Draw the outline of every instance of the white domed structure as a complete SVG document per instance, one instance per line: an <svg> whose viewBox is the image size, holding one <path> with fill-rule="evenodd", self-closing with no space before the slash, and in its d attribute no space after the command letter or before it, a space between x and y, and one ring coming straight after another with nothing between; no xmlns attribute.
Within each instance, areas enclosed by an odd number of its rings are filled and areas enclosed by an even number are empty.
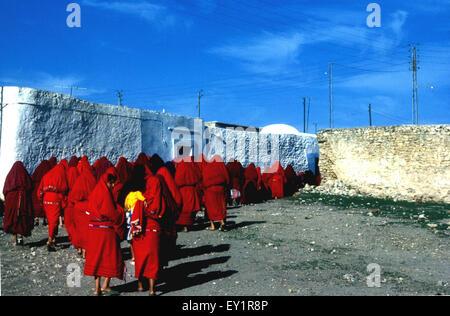
<svg viewBox="0 0 450 316"><path fill-rule="evenodd" d="M305 135L301 133L294 127L289 125L283 124L272 124L274 125L269 125L261 129L260 133L263 134L273 134L286 135L284 134L293 135L300 135L298 136Z"/></svg>

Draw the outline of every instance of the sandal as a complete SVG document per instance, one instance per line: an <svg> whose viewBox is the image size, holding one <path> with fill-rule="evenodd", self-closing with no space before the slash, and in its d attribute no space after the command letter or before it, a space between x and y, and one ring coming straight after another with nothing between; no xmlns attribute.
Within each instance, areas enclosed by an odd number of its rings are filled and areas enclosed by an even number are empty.
<svg viewBox="0 0 450 316"><path fill-rule="evenodd" d="M228 231L227 230L225 226L226 225L222 225L219 227L219 231L224 232Z"/></svg>
<svg viewBox="0 0 450 316"><path fill-rule="evenodd" d="M52 243L47 243L47 250L50 252L56 252L56 248L54 244Z"/></svg>
<svg viewBox="0 0 450 316"><path fill-rule="evenodd" d="M214 227L214 229L210 227L208 227L204 230L211 231L215 231L216 230Z"/></svg>
<svg viewBox="0 0 450 316"><path fill-rule="evenodd" d="M109 290L107 291L103 290L102 293L109 296L118 296L121 294L118 292L113 290Z"/></svg>

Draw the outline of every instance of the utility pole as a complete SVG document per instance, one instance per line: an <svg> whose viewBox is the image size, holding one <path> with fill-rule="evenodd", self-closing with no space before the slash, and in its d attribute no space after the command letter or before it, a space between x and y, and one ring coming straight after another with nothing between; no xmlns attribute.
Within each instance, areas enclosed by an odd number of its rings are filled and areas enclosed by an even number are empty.
<svg viewBox="0 0 450 316"><path fill-rule="evenodd" d="M418 65L417 54L417 47L412 45L410 45L410 54L411 62L410 60L412 75L412 124L419 124L418 107L418 78L417 74L419 69Z"/></svg>
<svg viewBox="0 0 450 316"><path fill-rule="evenodd" d="M83 88L78 86L72 86L74 85L70 86L70 94L71 98L73 95L73 91L74 89L81 90L88 90L87 88Z"/></svg>
<svg viewBox="0 0 450 316"><path fill-rule="evenodd" d="M122 100L123 94L122 92L124 91L120 90L115 91L117 92L118 100L118 106L122 106Z"/></svg>
<svg viewBox="0 0 450 316"><path fill-rule="evenodd" d="M200 90L198 93L198 118L202 117L201 116L201 99L204 95L203 94L203 90Z"/></svg>
<svg viewBox="0 0 450 316"><path fill-rule="evenodd" d="M371 104L369 104L369 119L370 127L372 127L372 123L371 108Z"/></svg>
<svg viewBox="0 0 450 316"><path fill-rule="evenodd" d="M330 128L333 128L333 63L329 63L329 94L330 112Z"/></svg>
<svg viewBox="0 0 450 316"><path fill-rule="evenodd" d="M309 117L310 109L311 101L311 97L308 97L308 104L307 119L307 124L306 131L309 132Z"/></svg>
<svg viewBox="0 0 450 316"><path fill-rule="evenodd" d="M303 132L306 133L306 99L304 96L303 101L303 109L304 107L303 116Z"/></svg>

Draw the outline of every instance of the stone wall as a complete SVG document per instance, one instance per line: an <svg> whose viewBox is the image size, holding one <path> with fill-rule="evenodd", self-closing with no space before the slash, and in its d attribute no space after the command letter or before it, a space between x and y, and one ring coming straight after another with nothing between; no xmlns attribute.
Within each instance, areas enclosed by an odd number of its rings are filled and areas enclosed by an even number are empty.
<svg viewBox="0 0 450 316"><path fill-rule="evenodd" d="M318 134L318 139L320 150L320 170L324 182L337 180L362 192L381 197L385 197L403 200L422 201L430 201L450 203L450 125L429 125L427 126L400 126L321 130Z"/></svg>

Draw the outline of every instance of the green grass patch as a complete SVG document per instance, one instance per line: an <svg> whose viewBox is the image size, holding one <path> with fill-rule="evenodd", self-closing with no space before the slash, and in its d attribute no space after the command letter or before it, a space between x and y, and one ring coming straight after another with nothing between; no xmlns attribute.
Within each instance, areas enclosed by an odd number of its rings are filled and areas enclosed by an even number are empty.
<svg viewBox="0 0 450 316"><path fill-rule="evenodd" d="M370 197L366 197L339 195L331 195L313 192L301 192L299 195L287 198L296 204L303 205L321 204L332 207L336 207L338 210L359 209L364 209L376 216L413 221L424 228L430 228L427 224L437 224L436 229L441 232L449 230L446 221L450 219L450 204L426 203L417 203L405 201L396 201L385 199Z"/></svg>

